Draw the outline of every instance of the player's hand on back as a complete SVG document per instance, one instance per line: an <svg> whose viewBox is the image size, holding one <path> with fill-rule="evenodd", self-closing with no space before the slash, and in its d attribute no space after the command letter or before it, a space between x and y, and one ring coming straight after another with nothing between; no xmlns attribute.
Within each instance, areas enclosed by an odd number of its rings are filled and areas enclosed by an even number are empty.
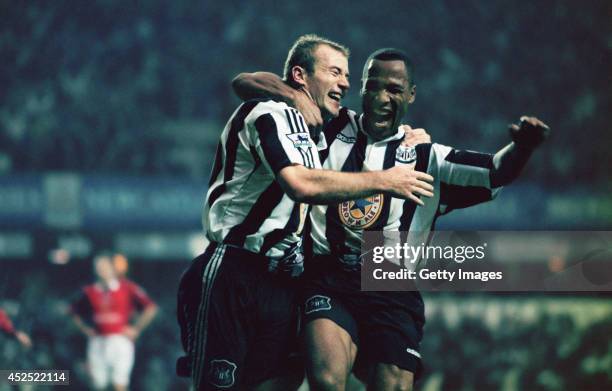
<svg viewBox="0 0 612 391"><path fill-rule="evenodd" d="M522 116L518 125L514 124L509 125L509 129L512 140L519 146L533 149L540 145L550 134L550 128L544 123L536 117Z"/></svg>
<svg viewBox="0 0 612 391"><path fill-rule="evenodd" d="M413 129L408 125L404 124L400 125L400 129L404 130L405 134L404 138L402 142L402 146L410 147L425 143L431 143L431 138L429 134L422 128L417 128Z"/></svg>
<svg viewBox="0 0 612 391"><path fill-rule="evenodd" d="M312 98L305 89L301 89L296 91L293 101L293 106L301 113L304 118L306 122L307 126L311 127L316 128L323 126L323 119L319 108Z"/></svg>
<svg viewBox="0 0 612 391"><path fill-rule="evenodd" d="M434 179L430 174L415 170L409 166L396 166L385 171L385 173L393 184L390 191L395 197L409 199L420 205L424 205L423 201L419 199L420 196L433 197L434 188L431 184Z"/></svg>

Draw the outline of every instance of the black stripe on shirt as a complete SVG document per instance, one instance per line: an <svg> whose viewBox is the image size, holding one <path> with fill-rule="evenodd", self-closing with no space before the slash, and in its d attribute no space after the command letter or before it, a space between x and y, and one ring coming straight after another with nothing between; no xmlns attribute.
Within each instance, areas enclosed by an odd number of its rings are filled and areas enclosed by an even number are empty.
<svg viewBox="0 0 612 391"><path fill-rule="evenodd" d="M255 127L258 133L265 158L275 174L276 174L283 168L291 165L291 161L288 156L279 138L277 126L272 116L270 113L259 116L255 122Z"/></svg>
<svg viewBox="0 0 612 391"><path fill-rule="evenodd" d="M392 197L389 193L385 192L383 195L383 208L379 217L374 224L364 230L372 231L375 230L383 230L387 223L389 216ZM385 153L383 164L383 169L388 169L395 166L396 156L396 152L398 147L402 143L403 139L399 139L387 143Z"/></svg>
<svg viewBox="0 0 612 391"><path fill-rule="evenodd" d="M212 186L217 179L222 169L223 164L222 155L222 145L220 141L217 145L217 147L215 157L215 161L211 174L209 181L209 187Z"/></svg>
<svg viewBox="0 0 612 391"><path fill-rule="evenodd" d="M235 116L231 121L230 129L225 144L225 151L224 174L223 183L213 190L210 194L208 205L211 206L224 191L226 187L225 183L229 182L233 177L235 167L235 163L239 141L238 134L244 127L244 122L246 118L257 105L261 101L249 101L242 104Z"/></svg>
<svg viewBox="0 0 612 391"><path fill-rule="evenodd" d="M295 203L292 210L290 217L284 228L280 229L276 229L265 235L263 243L260 250L260 254L264 255L273 247L287 236L297 231L300 221L300 203Z"/></svg>
<svg viewBox="0 0 612 391"><path fill-rule="evenodd" d="M246 118L250 113L260 102L258 101L249 101L242 105L232 121L230 130L226 142L226 158L225 165L224 182L230 181L233 177L235 167L235 163L238 145L239 145L239 133L244 127L244 122Z"/></svg>
<svg viewBox="0 0 612 391"><path fill-rule="evenodd" d="M367 136L363 131L358 132L356 141L348 156L343 165L342 170L344 172L361 172L365 158L365 153L367 145Z"/></svg>
<svg viewBox="0 0 612 391"><path fill-rule="evenodd" d="M304 152L306 153L309 159L310 164L306 167L312 168L316 167L315 166L315 162L313 152L313 148L316 148L316 145L306 149ZM309 134L308 128L307 127L304 122L303 117L303 116L296 111L295 112L299 120L298 125L301 131L305 133Z"/></svg>
<svg viewBox="0 0 612 391"><path fill-rule="evenodd" d="M303 115L298 115L298 116L301 128L302 128L304 132L309 133L310 135L314 142L315 140L315 144L319 144L318 143L319 140L314 138L315 137L311 134L310 134L309 129L305 122Z"/></svg>
<svg viewBox="0 0 612 391"><path fill-rule="evenodd" d="M241 223L233 227L224 239L225 243L234 245L239 247L243 246L247 236L257 232L266 219L270 217L271 213L281 200L284 194L279 184L274 180L260 195L257 200L252 206L249 212Z"/></svg>
<svg viewBox="0 0 612 391"><path fill-rule="evenodd" d="M290 115L290 109L284 109L287 120L289 124L291 133L300 133L300 129L298 128L297 123L293 123L295 118L292 110ZM305 167L309 167L309 161L308 156L301 148L297 148L302 158L302 162Z"/></svg>
<svg viewBox="0 0 612 391"><path fill-rule="evenodd" d="M445 158L446 161L457 164L461 164L479 167L489 169L493 168L493 159L491 154L480 153L472 151L458 150L453 149Z"/></svg>
<svg viewBox="0 0 612 391"><path fill-rule="evenodd" d="M404 201L402 217L400 219L400 226L399 230L404 232L402 239L403 243L406 239L406 233L409 229L415 213L417 205L414 201L408 199ZM415 147L417 156L415 167L415 171L427 172L432 145L433 144L420 144Z"/></svg>
<svg viewBox="0 0 612 391"><path fill-rule="evenodd" d="M454 185L441 182L440 185L440 204L448 206L444 213L445 214L454 209L464 208L488 201L492 200L492 193L489 188L476 186L466 186Z"/></svg>
<svg viewBox="0 0 612 391"><path fill-rule="evenodd" d="M297 112L295 110L291 110L291 115L293 119L293 122L298 133L307 133L307 130L302 129L299 124Z"/></svg>
<svg viewBox="0 0 612 391"><path fill-rule="evenodd" d="M327 158L329 154L329 150L332 144L336 137L350 122L350 118L348 109L343 107L340 111L338 117L336 117L330 121L324 126L323 133L328 147L326 149L319 152L320 157L322 165Z"/></svg>
<svg viewBox="0 0 612 391"><path fill-rule="evenodd" d="M331 254L344 254L350 251L346 243L346 233L343 224L340 220L339 215L339 204L330 204L326 211L326 230L325 235L330 247ZM355 143L343 165L341 171L344 172L360 172L363 166L367 144L367 135L363 132L359 132Z"/></svg>
<svg viewBox="0 0 612 391"><path fill-rule="evenodd" d="M290 131L291 133L295 133L296 131L296 129L292 121L290 113L288 109L285 109L285 114L290 127Z"/></svg>
<svg viewBox="0 0 612 391"><path fill-rule="evenodd" d="M292 110L292 114L295 122L296 127L299 133L304 133L308 134L308 130L301 121L297 120L303 118L296 110ZM313 168L314 166L314 158L312 152L312 147L305 148L307 149L298 148L301 154L306 157L307 162L306 167Z"/></svg>
<svg viewBox="0 0 612 391"><path fill-rule="evenodd" d="M256 148L255 147L251 145L249 148L252 157L254 162L252 172L248 175L251 175L258 169L262 162L261 163L261 158L257 152Z"/></svg>

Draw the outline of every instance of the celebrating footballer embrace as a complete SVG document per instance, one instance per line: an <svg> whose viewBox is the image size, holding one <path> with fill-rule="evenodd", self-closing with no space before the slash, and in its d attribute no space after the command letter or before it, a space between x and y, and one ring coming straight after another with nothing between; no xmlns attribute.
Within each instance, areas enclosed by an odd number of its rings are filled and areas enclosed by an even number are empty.
<svg viewBox="0 0 612 391"><path fill-rule="evenodd" d="M406 52L393 48L378 49L368 57L362 72L362 114L339 105L348 88L348 49L329 40L309 34L298 39L288 54L283 79L266 71L239 75L234 81L235 92L247 102L237 109L222 133L204 212L204 222L211 245L184 275L179 294L179 317L186 357L179 361L179 372L191 375L198 390L256 387L260 389L293 389L300 384L304 364L310 390L346 390L349 375L353 373L372 390L409 390L423 371L420 347L425 319L423 299L418 291L368 292L360 291L361 247L364 230L426 233L432 230L437 218L457 209L492 200L501 188L516 179L532 153L548 135L550 128L537 118L525 116L509 127L511 142L494 154L466 151L431 142L428 133L401 123L416 95L414 67ZM402 168L403 180L394 175ZM296 307L300 309L300 320L295 317Z"/></svg>

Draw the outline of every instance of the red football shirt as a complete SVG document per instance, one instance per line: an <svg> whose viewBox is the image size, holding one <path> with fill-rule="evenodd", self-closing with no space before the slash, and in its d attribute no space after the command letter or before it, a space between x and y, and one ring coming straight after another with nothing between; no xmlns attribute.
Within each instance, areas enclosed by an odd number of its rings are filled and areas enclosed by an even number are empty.
<svg viewBox="0 0 612 391"><path fill-rule="evenodd" d="M12 335L15 333L15 330L12 323L10 319L4 310L0 309L0 330L7 334Z"/></svg>
<svg viewBox="0 0 612 391"><path fill-rule="evenodd" d="M136 309L143 309L154 304L141 287L131 281L124 279L120 279L111 284L110 288L105 288L102 284L98 283L92 284L84 287L80 297L71 307L73 312L80 316L88 318L92 321L98 334L105 335L122 333L123 329L130 323L130 319Z"/></svg>

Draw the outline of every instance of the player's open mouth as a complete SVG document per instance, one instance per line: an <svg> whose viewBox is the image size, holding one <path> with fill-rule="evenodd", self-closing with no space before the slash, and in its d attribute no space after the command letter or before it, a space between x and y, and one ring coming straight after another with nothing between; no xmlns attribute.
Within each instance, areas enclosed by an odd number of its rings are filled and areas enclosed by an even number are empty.
<svg viewBox="0 0 612 391"><path fill-rule="evenodd" d="M342 94L337 92L330 92L328 95L331 99L339 103L341 103L340 102L342 98Z"/></svg>
<svg viewBox="0 0 612 391"><path fill-rule="evenodd" d="M377 127L381 127L386 126L393 120L393 112L385 110L380 110L382 111L374 111L373 116L372 118L374 123Z"/></svg>

